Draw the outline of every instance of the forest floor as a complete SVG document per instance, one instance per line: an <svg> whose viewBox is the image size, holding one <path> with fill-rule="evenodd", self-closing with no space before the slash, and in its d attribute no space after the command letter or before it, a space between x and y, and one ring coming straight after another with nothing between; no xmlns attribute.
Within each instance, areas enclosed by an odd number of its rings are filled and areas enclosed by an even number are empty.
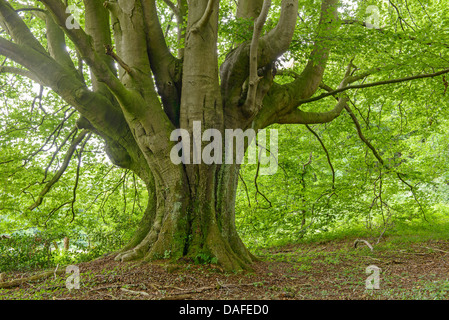
<svg viewBox="0 0 449 320"><path fill-rule="evenodd" d="M261 261L254 264L254 272L224 273L214 265L169 264L165 261L158 261L151 263L139 263L135 262L119 263L108 257L77 265L80 270L80 289L67 290L66 285L67 277L65 269L37 281L28 281L7 289L0 289L0 299L65 300L140 300L144 299L159 300L225 300L229 299L234 300L288 300L292 299L323 300L327 299L382 300L397 300L438 299L449 300L449 240L438 240L412 241L394 238L382 238L381 243L368 239L374 246L373 250L361 242L355 249L354 244L355 239L344 239L286 246L267 249L261 249L256 252ZM380 268L379 281L379 289L367 290L366 281L370 275L366 268L373 265ZM3 273L3 283L31 276L36 273Z"/></svg>

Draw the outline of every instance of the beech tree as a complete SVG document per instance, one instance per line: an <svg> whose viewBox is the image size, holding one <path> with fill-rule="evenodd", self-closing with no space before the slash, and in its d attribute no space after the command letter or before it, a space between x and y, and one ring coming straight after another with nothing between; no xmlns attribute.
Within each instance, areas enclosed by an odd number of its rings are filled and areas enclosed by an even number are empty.
<svg viewBox="0 0 449 320"><path fill-rule="evenodd" d="M163 256L168 251L173 259L195 257L201 254L214 257L225 270L249 269L256 258L248 251L238 235L235 225L235 201L240 167L239 163L175 164L170 157L172 150L179 143L171 138L176 129L183 129L193 135L193 122L201 122L202 130L217 129L225 138L225 129L260 130L275 124L291 124L306 125L330 123L345 112L352 118L359 135L371 150L381 166L387 166L376 149L363 135L361 126L351 107L349 92L360 89L441 77L449 70L444 58L447 45L431 37L441 29L421 18L413 27L403 16L405 9L389 1L390 15L383 17L365 3L359 3L362 14L348 19L348 2L341 3L337 0L308 1L300 4L318 13L316 19L304 19L298 0L239 0L234 2L221 0L110 0L85 0L74 5L62 0L18 1L0 0L0 55L6 57L0 71L31 79L41 86L51 89L79 113L76 130L77 135L64 159L68 162L75 152L93 134L104 140L108 156L115 165L133 172L144 182L150 198L142 220L132 239L116 256L116 260L151 259ZM347 60L340 65L330 65L329 59L338 49L334 41L343 29L350 33L356 28L400 42L411 42L442 57L420 66L377 61L384 56L402 55L398 48L380 48L375 64L358 65L356 56L364 54L364 48L353 47L345 53L337 52ZM230 36L227 43L219 36L220 29L237 21L242 34L250 35L242 38ZM293 71L281 59L299 51L306 57ZM29 209L34 210L44 201L45 195L61 175L56 174ZM173 18L171 29L164 30L161 17L169 9ZM45 23L44 36L37 34L30 16ZM299 37L296 33L300 24L309 24L310 32ZM82 10L79 22L74 19L74 6ZM77 58L65 50L69 44L76 48ZM176 45L169 44L168 38L176 30ZM326 110L316 107L318 102L330 105ZM330 73L331 82L324 82L327 69ZM234 10L223 18L223 8ZM405 55L413 56L409 48L405 48ZM418 1L412 5L415 11L419 8ZM416 24L422 24L422 34ZM358 4L350 1L349 8ZM405 180L398 171L398 179ZM204 146L212 141L202 141Z"/></svg>

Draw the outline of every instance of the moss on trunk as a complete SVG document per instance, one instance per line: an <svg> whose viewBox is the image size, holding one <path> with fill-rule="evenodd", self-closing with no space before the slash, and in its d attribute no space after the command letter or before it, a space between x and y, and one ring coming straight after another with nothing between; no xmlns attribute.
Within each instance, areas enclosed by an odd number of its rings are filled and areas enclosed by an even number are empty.
<svg viewBox="0 0 449 320"><path fill-rule="evenodd" d="M216 166L198 165L197 170L191 171L198 173L199 179L195 185L178 183L174 186L169 194L158 193L156 209L153 220L150 212L154 206L151 200L140 226L132 240L116 258L118 260L127 261L137 259L144 259L148 261L156 259L167 258L176 261L182 258L197 262L206 262L219 264L224 270L248 270L255 257L246 249L235 228L234 207L237 186L234 176L238 176L238 166Z"/></svg>

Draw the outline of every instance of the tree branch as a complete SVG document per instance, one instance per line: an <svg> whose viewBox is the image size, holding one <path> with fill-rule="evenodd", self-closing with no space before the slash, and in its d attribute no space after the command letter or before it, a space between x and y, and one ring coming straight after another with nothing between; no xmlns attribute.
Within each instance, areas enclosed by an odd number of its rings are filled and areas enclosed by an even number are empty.
<svg viewBox="0 0 449 320"><path fill-rule="evenodd" d="M167 5L173 12L176 16L179 21L180 18L180 14L181 14L179 9L172 1L168 0L163 0L166 5L167 3Z"/></svg>
<svg viewBox="0 0 449 320"><path fill-rule="evenodd" d="M145 19L145 23L147 38L147 49L151 67L162 102L165 112L174 126L179 128L180 95L181 87L181 70L180 66L181 62L172 55L166 43L162 28L159 21L155 0L142 0L142 5Z"/></svg>
<svg viewBox="0 0 449 320"><path fill-rule="evenodd" d="M321 145L326 154L327 160L330 168L332 172L332 188L334 191L335 187L335 171L333 166L331 160L329 153L324 143L317 133L308 125L305 125L308 130L315 136Z"/></svg>
<svg viewBox="0 0 449 320"><path fill-rule="evenodd" d="M26 77L35 82L41 85L42 85L42 82L35 74L28 70L14 67L8 66L0 66L0 73L9 73L21 76Z"/></svg>
<svg viewBox="0 0 449 320"><path fill-rule="evenodd" d="M208 0L207 6L203 15L200 19L201 20L197 21L191 28L190 31L193 32L199 32L199 30L203 29L209 21L210 18L213 12L216 5L217 0Z"/></svg>
<svg viewBox="0 0 449 320"><path fill-rule="evenodd" d="M115 76L105 62L105 59L100 56L95 50L91 41L91 38L80 28L75 28L69 29L66 25L66 21L69 16L66 12L66 8L64 7L63 3L58 0L40 0L52 14L56 22L62 29L77 47L82 57L92 69L99 80L107 84L107 85L114 93L116 95L122 98L126 97L128 95L128 91Z"/></svg>
<svg viewBox="0 0 449 320"><path fill-rule="evenodd" d="M295 89L295 99L303 99L312 96L319 87L322 80L329 56L330 50L331 50L330 45L326 43L331 36L335 29L335 22L338 20L337 11L338 0L322 0L320 20L318 26L318 30L317 39L308 62L306 66L300 75L292 84Z"/></svg>
<svg viewBox="0 0 449 320"><path fill-rule="evenodd" d="M82 153L88 141L92 135L91 131L87 136L80 148L79 152L78 153L78 162L76 172L75 182L72 193L73 193L71 204L72 220L69 222L71 223L73 222L75 218L75 214L74 205L76 201L76 192L78 187L80 174L81 161Z"/></svg>
<svg viewBox="0 0 449 320"><path fill-rule="evenodd" d="M294 32L297 20L298 0L282 0L281 7L281 11L279 21L275 28L259 39L258 62L258 66L265 66L271 63L284 53L289 48ZM229 54L220 68L222 84L222 91L227 98L230 105L240 105L239 101L243 92L243 86L249 75L250 63L249 58L251 47L251 42L245 42Z"/></svg>
<svg viewBox="0 0 449 320"><path fill-rule="evenodd" d="M69 54L66 49L66 44L65 37L64 33L55 22L49 12L45 12L47 13L41 15L46 23L47 33L47 37L48 49L50 56L63 66L67 67L74 72L76 72L75 66ZM81 80L84 81L84 79Z"/></svg>
<svg viewBox="0 0 449 320"><path fill-rule="evenodd" d="M41 205L44 197L51 189L60 179L67 169L71 159L75 151L78 146L84 139L88 135L89 131L84 129L80 134L72 143L70 147L64 158L63 164L52 179L46 185L39 195L35 203L28 208L31 212L32 211Z"/></svg>
<svg viewBox="0 0 449 320"><path fill-rule="evenodd" d="M0 0L0 22L6 27L7 31L13 39L17 44L27 46L34 49L39 52L43 54L47 54L46 50L34 36L28 27L21 18L18 14L11 6L11 5L4 0Z"/></svg>
<svg viewBox="0 0 449 320"><path fill-rule="evenodd" d="M92 45L95 51L99 53L104 52L104 46L112 46L112 43L110 27L110 18L109 11L103 6L103 0L83 0L85 9L85 24L86 32L92 39ZM98 91L107 96L111 101L115 102L109 90L105 86L105 84L100 82L93 72L92 73L93 91ZM115 76L118 74L113 59L106 55L98 55L105 60L104 62Z"/></svg>
<svg viewBox="0 0 449 320"><path fill-rule="evenodd" d="M112 47L109 45L105 45L105 50L107 55L112 57L128 74L131 74L132 72L131 68L114 52L113 47Z"/></svg>
<svg viewBox="0 0 449 320"><path fill-rule="evenodd" d="M445 69L438 72L427 74L423 74L407 77L389 80L382 81L371 83L356 85L352 85L340 88L337 89L331 92L321 94L321 95L312 98L301 100L299 100L298 104L303 104L312 102L320 100L327 97L332 96L345 91L353 89L360 89L367 88L384 85L391 84L406 82L419 79L432 78L449 73L449 69Z"/></svg>
<svg viewBox="0 0 449 320"><path fill-rule="evenodd" d="M385 165L384 161L379 154L374 146L367 140L362 131L361 126L357 118L348 105L346 104L345 108L346 110L350 116L356 127L359 137L372 152L373 154L376 158L381 164L383 166Z"/></svg>
<svg viewBox="0 0 449 320"><path fill-rule="evenodd" d="M265 0L259 17L255 20L254 27L253 36L251 44L249 62L250 66L249 87L246 101L243 107L243 112L247 115L251 115L258 111L262 106L257 106L256 103L257 88L259 83L261 79L258 74L258 62L259 42L263 27L265 24L271 4L271 0Z"/></svg>
<svg viewBox="0 0 449 320"><path fill-rule="evenodd" d="M305 112L299 109L295 109L291 112L285 115L279 117L276 123L283 124L319 124L328 123L332 121L338 117L341 113L345 106L350 99L346 97L340 99L336 106L331 111L323 112Z"/></svg>

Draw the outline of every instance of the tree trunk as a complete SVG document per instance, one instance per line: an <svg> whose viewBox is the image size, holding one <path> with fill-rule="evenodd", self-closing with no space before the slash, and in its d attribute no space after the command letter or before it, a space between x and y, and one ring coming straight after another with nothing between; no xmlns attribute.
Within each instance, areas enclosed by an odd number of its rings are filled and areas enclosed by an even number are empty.
<svg viewBox="0 0 449 320"><path fill-rule="evenodd" d="M175 260L186 258L193 261L216 262L226 270L235 270L250 269L250 264L256 259L244 246L235 228L235 199L237 186L239 165L210 165L200 164L194 174L200 179L195 183L189 182L192 177L186 174L182 180L174 180L169 192L157 187L156 197L149 197L156 200L156 206L150 201L141 223L140 227L133 239L115 259L125 261L137 259L153 260L163 258L169 258ZM176 175L176 173L166 173L167 177Z"/></svg>
<svg viewBox="0 0 449 320"><path fill-rule="evenodd" d="M64 250L67 251L69 250L69 239L68 237L64 237Z"/></svg>

